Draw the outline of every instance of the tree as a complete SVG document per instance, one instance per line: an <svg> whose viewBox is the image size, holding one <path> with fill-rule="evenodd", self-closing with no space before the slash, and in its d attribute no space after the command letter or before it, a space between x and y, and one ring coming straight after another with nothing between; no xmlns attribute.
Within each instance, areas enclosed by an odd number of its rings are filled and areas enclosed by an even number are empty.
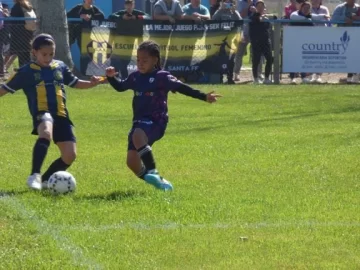
<svg viewBox="0 0 360 270"><path fill-rule="evenodd" d="M69 43L68 27L64 0L31 0L37 15L38 21L38 29L37 33L46 33L51 35L54 37L56 44L56 58L62 61L68 65L71 70L74 66L71 55Z"/></svg>

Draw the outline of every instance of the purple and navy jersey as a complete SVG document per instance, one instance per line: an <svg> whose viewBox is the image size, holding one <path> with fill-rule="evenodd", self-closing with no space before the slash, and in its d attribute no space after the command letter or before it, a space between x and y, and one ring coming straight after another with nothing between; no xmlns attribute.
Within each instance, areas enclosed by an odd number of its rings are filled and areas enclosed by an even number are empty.
<svg viewBox="0 0 360 270"><path fill-rule="evenodd" d="M1 87L11 93L13 93L18 90L23 89L27 99L30 112L33 117L36 117L39 112L49 112L53 117L56 116L68 118L69 117L66 105L66 95L64 85L74 87L78 81L78 78L74 76L67 66L62 62L57 60L53 60L48 67L42 67L33 62L23 66L4 84Z"/></svg>
<svg viewBox="0 0 360 270"><path fill-rule="evenodd" d="M134 96L132 105L133 109L133 121L139 121L168 122L168 93L171 91L178 92L191 97L206 101L206 94L194 89L183 83L166 71L160 70L156 70L148 74L143 74L138 71L136 71L131 74L124 80L120 80L116 78L108 78L109 83L118 91L121 92L130 89L134 90Z"/></svg>

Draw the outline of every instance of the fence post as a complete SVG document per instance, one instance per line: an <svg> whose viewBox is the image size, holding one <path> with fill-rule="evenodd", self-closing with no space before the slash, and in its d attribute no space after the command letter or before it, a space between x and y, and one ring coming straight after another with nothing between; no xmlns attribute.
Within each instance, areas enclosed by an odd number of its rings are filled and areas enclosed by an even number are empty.
<svg viewBox="0 0 360 270"><path fill-rule="evenodd" d="M273 71L274 77L274 83L276 84L280 84L280 55L281 49L280 51L281 39L281 23L275 21L274 24L274 67Z"/></svg>

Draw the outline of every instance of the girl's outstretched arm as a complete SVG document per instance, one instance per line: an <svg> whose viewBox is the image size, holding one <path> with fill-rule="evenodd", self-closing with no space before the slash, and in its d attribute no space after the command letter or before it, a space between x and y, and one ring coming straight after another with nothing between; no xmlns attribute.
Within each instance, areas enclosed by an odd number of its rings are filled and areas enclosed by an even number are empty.
<svg viewBox="0 0 360 270"><path fill-rule="evenodd" d="M114 67L109 67L107 68L106 69L106 74L107 80L114 89L119 92L122 92L133 88L133 80L130 76L124 80L118 79L115 76L119 74L116 72Z"/></svg>
<svg viewBox="0 0 360 270"><path fill-rule="evenodd" d="M64 84L70 87L80 89L88 89L93 87L97 85L103 81L104 80L100 77L92 76L90 80L90 81L85 80L81 80L74 75L66 65L64 65L63 68L63 78Z"/></svg>
<svg viewBox="0 0 360 270"><path fill-rule="evenodd" d="M100 77L94 76L92 76L90 80L91 81L79 80L78 80L74 87L74 88L81 89L86 89L91 88L95 86L104 81L104 79Z"/></svg>
<svg viewBox="0 0 360 270"><path fill-rule="evenodd" d="M216 102L218 97L223 97L219 94L217 94L213 91L209 93L206 94L199 90L194 89L188 85L183 83L175 78L174 76L170 75L168 75L168 84L171 89L175 90L175 92L178 92L185 95L211 103Z"/></svg>

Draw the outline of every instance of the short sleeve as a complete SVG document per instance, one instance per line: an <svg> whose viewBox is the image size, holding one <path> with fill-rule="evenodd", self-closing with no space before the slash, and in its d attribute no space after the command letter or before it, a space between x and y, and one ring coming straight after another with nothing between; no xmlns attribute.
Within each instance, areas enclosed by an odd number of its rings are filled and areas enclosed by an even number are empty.
<svg viewBox="0 0 360 270"><path fill-rule="evenodd" d="M202 14L200 15L209 16L210 14L210 13L208 9L209 8L203 7L201 10Z"/></svg>
<svg viewBox="0 0 360 270"><path fill-rule="evenodd" d="M189 4L185 5L182 7L183 13L190 16L191 15L192 15L190 11L189 5L187 5Z"/></svg>
<svg viewBox="0 0 360 270"><path fill-rule="evenodd" d="M13 93L18 90L23 89L27 87L30 80L28 73L24 70L19 70L19 71L10 77L2 86L4 89L11 93Z"/></svg>
<svg viewBox="0 0 360 270"><path fill-rule="evenodd" d="M74 75L66 65L64 65L63 70L63 80L64 84L71 87L75 87L79 79Z"/></svg>

